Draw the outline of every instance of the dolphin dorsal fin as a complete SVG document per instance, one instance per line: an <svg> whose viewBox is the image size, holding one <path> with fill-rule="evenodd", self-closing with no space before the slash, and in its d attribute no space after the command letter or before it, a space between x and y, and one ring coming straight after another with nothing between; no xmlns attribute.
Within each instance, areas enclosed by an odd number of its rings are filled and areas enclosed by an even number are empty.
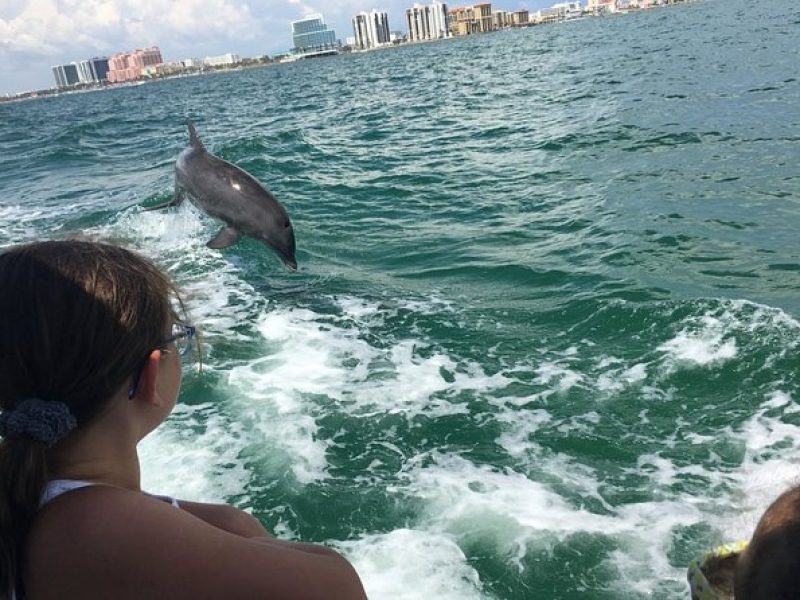
<svg viewBox="0 0 800 600"><path fill-rule="evenodd" d="M190 145L195 148L201 150L205 149L191 121L187 119L186 123L188 128L190 141Z"/></svg>

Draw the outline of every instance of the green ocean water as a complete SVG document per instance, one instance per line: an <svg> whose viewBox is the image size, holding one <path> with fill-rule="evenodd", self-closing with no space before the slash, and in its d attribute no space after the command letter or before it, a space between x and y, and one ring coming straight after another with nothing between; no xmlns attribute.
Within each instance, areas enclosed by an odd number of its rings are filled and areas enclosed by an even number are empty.
<svg viewBox="0 0 800 600"><path fill-rule="evenodd" d="M800 7L787 0L761 3L711 1L650 11L97 92L0 105L0 246L79 234L136 247L168 270L184 290L192 319L203 332L203 370L187 368L180 404L168 422L141 445L147 489L189 499L230 502L252 511L279 537L331 543L353 561L371 598L686 599L685 564L710 545L749 536L761 510L800 473L799 321L800 247ZM220 225L187 203L175 210L142 213L141 206L166 201L172 193L174 160L187 141L184 119L192 117L208 149L256 175L285 204L296 227L299 273L288 273L268 250L251 239L220 253L204 247Z"/></svg>

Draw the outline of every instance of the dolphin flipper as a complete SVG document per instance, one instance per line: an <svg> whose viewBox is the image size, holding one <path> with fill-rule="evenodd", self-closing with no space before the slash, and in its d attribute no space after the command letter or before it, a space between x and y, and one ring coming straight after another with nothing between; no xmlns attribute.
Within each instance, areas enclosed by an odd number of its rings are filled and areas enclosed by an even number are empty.
<svg viewBox="0 0 800 600"><path fill-rule="evenodd" d="M155 206L142 208L145 211L149 211L156 210L173 206L179 206L183 201L185 197L185 192L176 186L175 193L172 199L164 203L159 204Z"/></svg>
<svg viewBox="0 0 800 600"><path fill-rule="evenodd" d="M217 235L217 236L206 244L210 249L221 249L229 247L237 243L241 239L242 235L240 232L233 227L227 226L222 229Z"/></svg>

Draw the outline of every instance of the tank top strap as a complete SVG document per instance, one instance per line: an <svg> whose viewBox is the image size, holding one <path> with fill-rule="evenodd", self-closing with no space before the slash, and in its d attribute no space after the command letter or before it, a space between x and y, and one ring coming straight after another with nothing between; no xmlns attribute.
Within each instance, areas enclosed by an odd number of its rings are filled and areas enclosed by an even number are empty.
<svg viewBox="0 0 800 600"><path fill-rule="evenodd" d="M91 486L96 484L90 482L79 480L56 479L48 481L40 499L39 507L41 508L62 494L78 489Z"/></svg>
<svg viewBox="0 0 800 600"><path fill-rule="evenodd" d="M75 490L100 484L79 480L56 479L48 482L42 495L40 501L39 508L41 508L62 494ZM177 500L171 496L151 494L146 492L141 492L145 495L162 501L175 507L179 507Z"/></svg>

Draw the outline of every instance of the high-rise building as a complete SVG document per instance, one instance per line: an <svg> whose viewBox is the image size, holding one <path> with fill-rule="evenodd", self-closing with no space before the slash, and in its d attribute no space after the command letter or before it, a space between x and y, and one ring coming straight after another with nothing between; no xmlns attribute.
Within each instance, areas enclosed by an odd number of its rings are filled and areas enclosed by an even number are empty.
<svg viewBox="0 0 800 600"><path fill-rule="evenodd" d="M74 62L68 65L55 66L52 68L57 87L64 87L78 83L85 84L95 83L106 79L108 70L108 58L96 58Z"/></svg>
<svg viewBox="0 0 800 600"><path fill-rule="evenodd" d="M59 88L67 87L78 83L80 80L76 64L72 63L72 64L53 66L52 69L54 77L56 82L56 86Z"/></svg>
<svg viewBox="0 0 800 600"><path fill-rule="evenodd" d="M98 81L96 75L94 72L92 63L88 60L84 60L73 64L76 65L78 73L80 83L90 83Z"/></svg>
<svg viewBox="0 0 800 600"><path fill-rule="evenodd" d="M89 60L92 64L92 68L97 81L102 81L107 79L107 75L109 70L109 61L107 57L97 58L99 57L95 57Z"/></svg>
<svg viewBox="0 0 800 600"><path fill-rule="evenodd" d="M327 27L321 14L315 14L303 19L292 22L293 52L303 56L312 56L337 53L335 32Z"/></svg>
<svg viewBox="0 0 800 600"><path fill-rule="evenodd" d="M450 37L448 22L448 12L446 4L435 0L429 5L414 4L413 7L406 10L406 17L409 34L409 40L414 41L438 39Z"/></svg>
<svg viewBox="0 0 800 600"><path fill-rule="evenodd" d="M355 41L355 46L361 49L366 49L376 47L390 42L390 36L387 13L374 10L370 13L362 12L352 19Z"/></svg>
<svg viewBox="0 0 800 600"><path fill-rule="evenodd" d="M155 46L150 48L140 49L127 53L119 53L108 59L108 70L107 77L109 82L116 83L136 80L141 78L143 70L147 67L156 66L163 63L159 47Z"/></svg>
<svg viewBox="0 0 800 600"><path fill-rule="evenodd" d="M481 4L472 5L473 14L473 18L476 24L477 32L487 32L493 30L492 14L491 3L483 3Z"/></svg>
<svg viewBox="0 0 800 600"><path fill-rule="evenodd" d="M499 27L508 26L504 15L493 16L490 2L461 7L449 10L449 25L452 34L458 36L491 31Z"/></svg>

